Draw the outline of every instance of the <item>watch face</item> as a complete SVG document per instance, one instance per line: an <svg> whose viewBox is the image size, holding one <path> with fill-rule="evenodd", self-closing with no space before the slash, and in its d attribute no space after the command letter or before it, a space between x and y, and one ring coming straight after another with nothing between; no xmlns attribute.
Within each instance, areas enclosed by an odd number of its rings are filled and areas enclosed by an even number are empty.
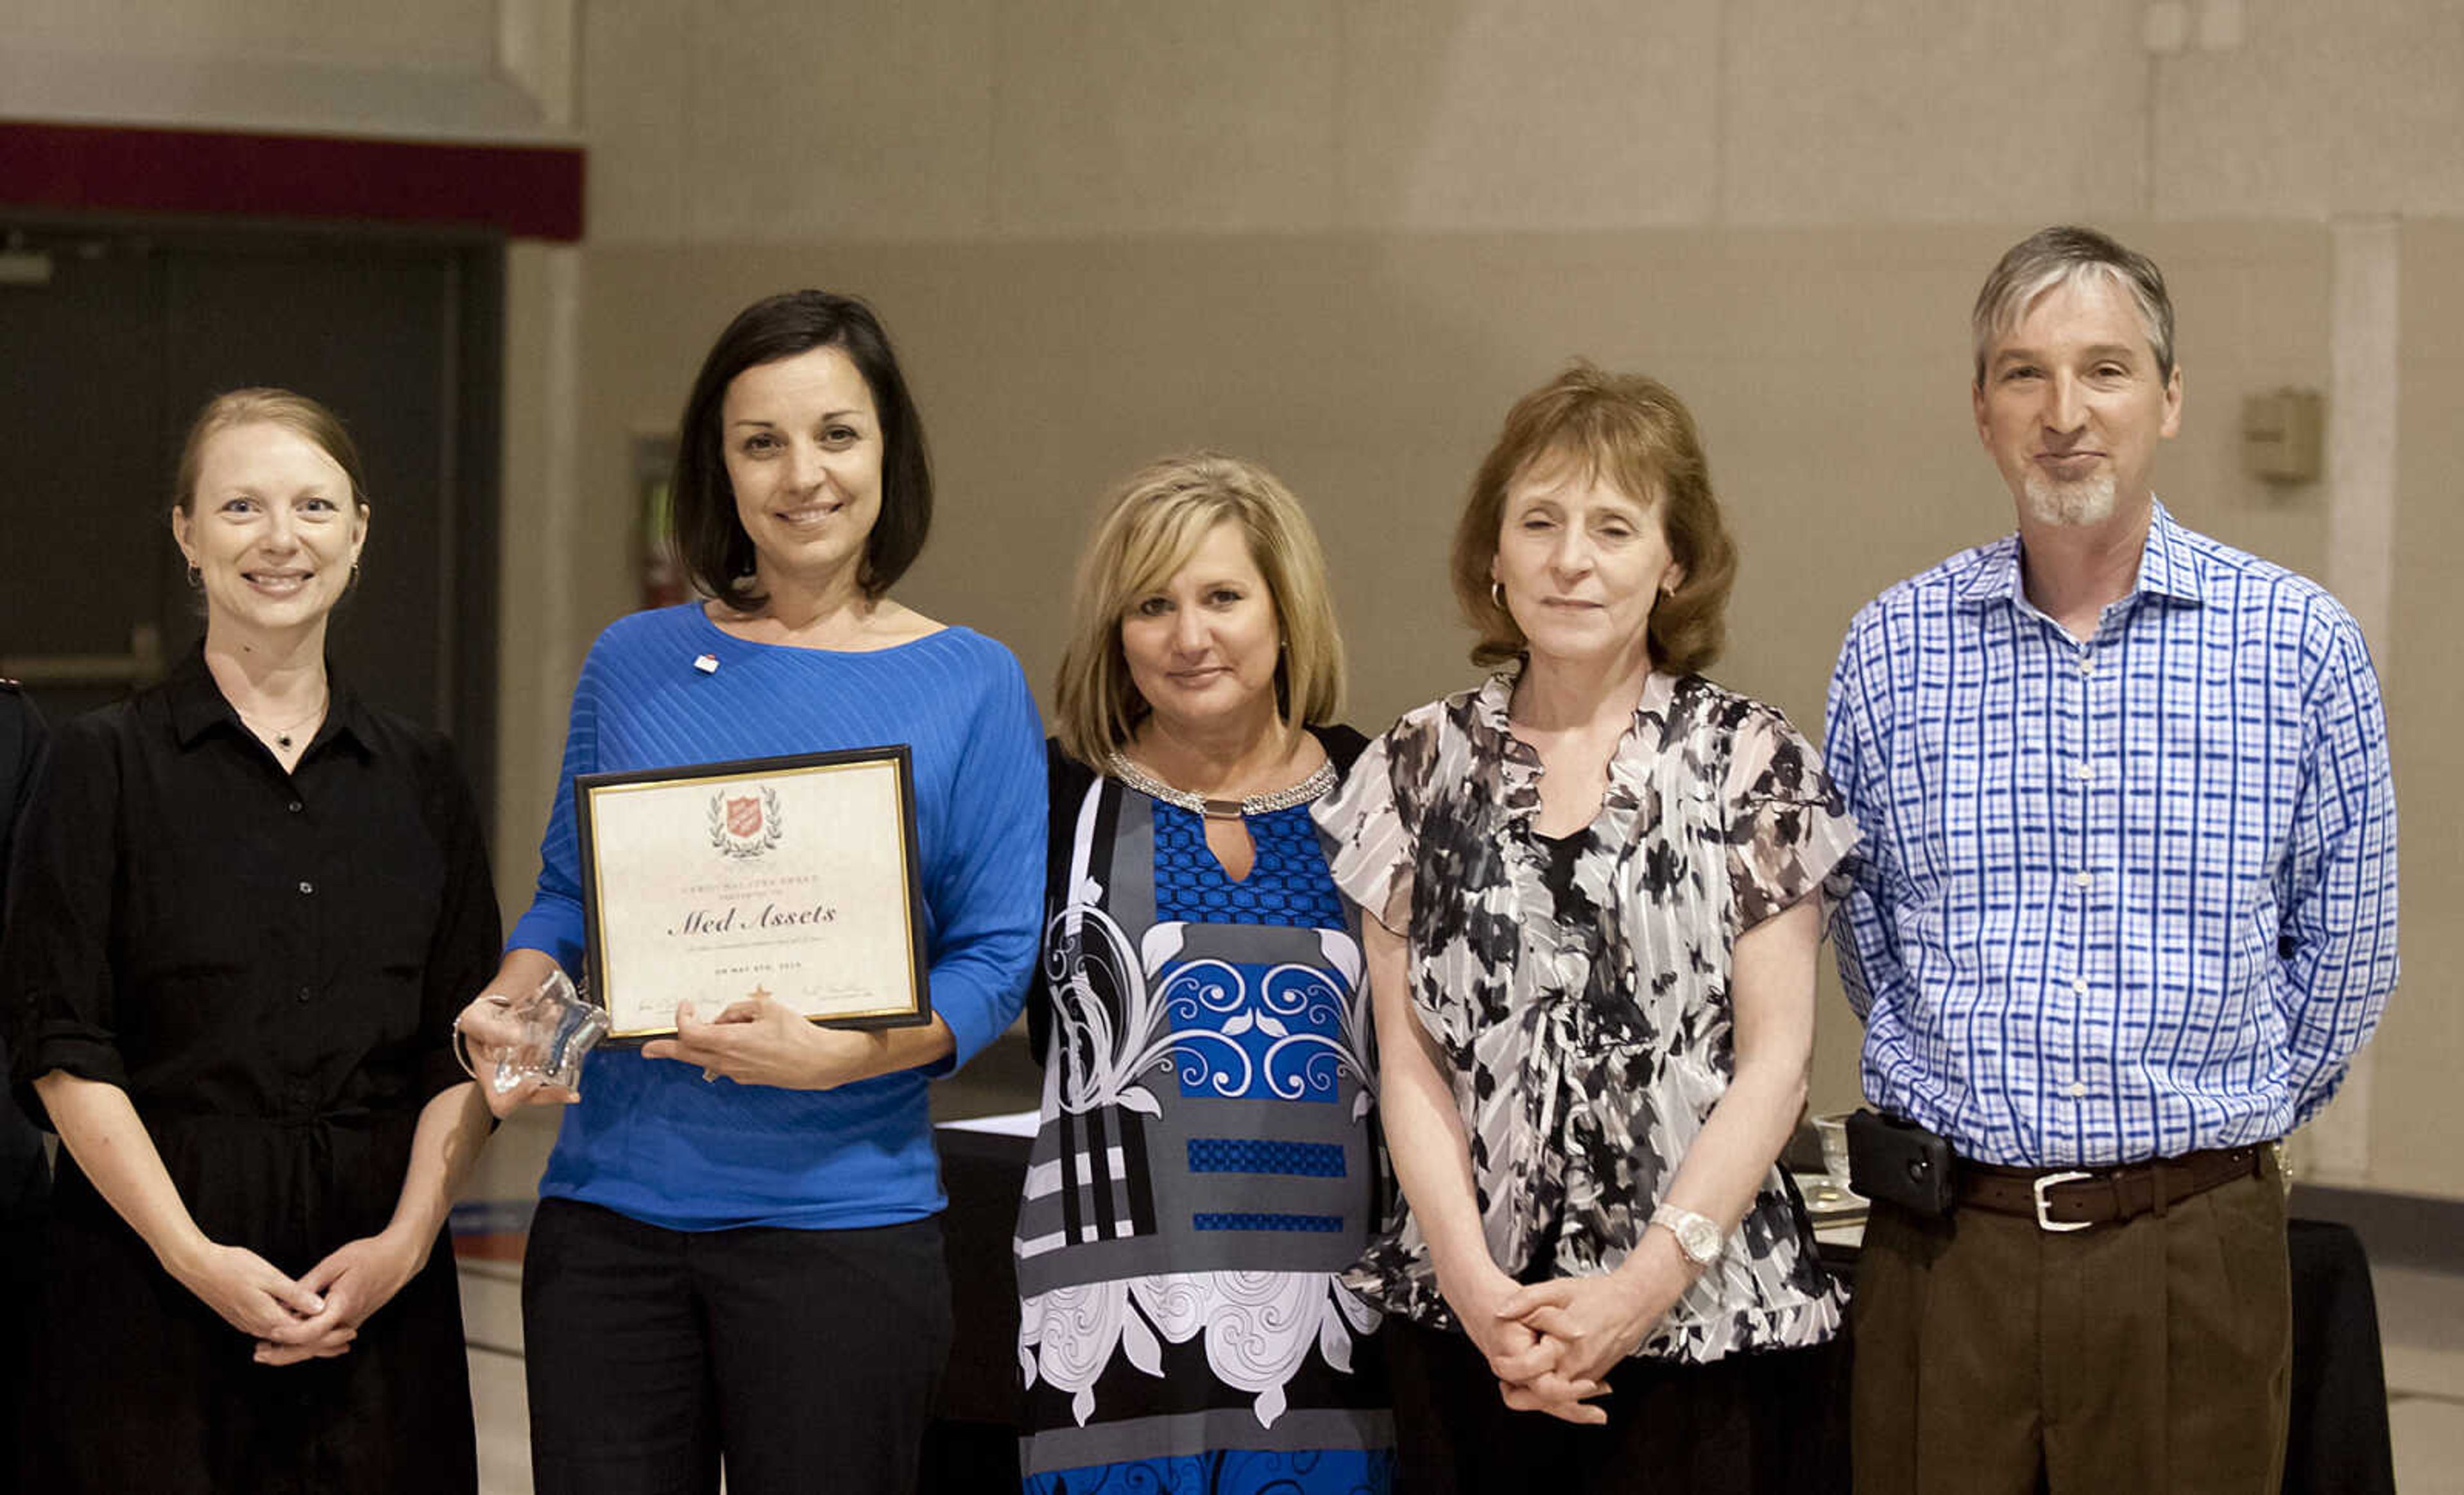
<svg viewBox="0 0 2464 1495"><path fill-rule="evenodd" d="M1716 1227L1706 1220L1697 1217L1684 1220L1678 1228L1679 1242L1687 1256L1699 1264L1706 1264L1718 1253L1721 1242Z"/></svg>

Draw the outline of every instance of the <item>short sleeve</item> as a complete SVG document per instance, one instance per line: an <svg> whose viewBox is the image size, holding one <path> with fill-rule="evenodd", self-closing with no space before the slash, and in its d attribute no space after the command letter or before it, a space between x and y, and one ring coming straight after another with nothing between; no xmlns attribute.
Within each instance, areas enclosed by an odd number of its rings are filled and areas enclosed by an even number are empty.
<svg viewBox="0 0 2464 1495"><path fill-rule="evenodd" d="M1311 807L1321 832L1332 880L1347 898L1392 932L1401 933L1408 914L1408 895L1417 848L1416 827L1408 819L1395 782L1395 737L1405 725L1401 723L1373 741L1359 756L1338 792Z"/></svg>
<svg viewBox="0 0 2464 1495"><path fill-rule="evenodd" d="M1733 745L1724 797L1733 927L1739 934L1788 909L1818 890L1835 899L1845 895L1858 831L1842 798L1824 773L1818 753L1779 713L1763 710L1741 724Z"/></svg>
<svg viewBox="0 0 2464 1495"><path fill-rule="evenodd" d="M110 949L118 906L114 889L122 829L118 758L110 729L90 716L69 723L55 742L18 829L11 876L8 932L0 957L14 1031L13 1079L16 1100L32 1118L44 1119L31 1083L54 1070L124 1088L128 1079L117 1041L116 991Z"/></svg>

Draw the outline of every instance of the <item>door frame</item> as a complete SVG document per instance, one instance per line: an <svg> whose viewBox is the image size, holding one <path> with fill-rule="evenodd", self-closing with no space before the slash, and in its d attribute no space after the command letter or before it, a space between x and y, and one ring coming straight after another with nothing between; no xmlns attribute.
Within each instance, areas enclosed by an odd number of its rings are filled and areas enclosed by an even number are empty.
<svg viewBox="0 0 2464 1495"><path fill-rule="evenodd" d="M438 589L433 607L438 686L428 707L431 723L452 738L461 767L486 824L494 824L497 722L506 236L495 230L419 225L310 222L236 217L74 212L0 206L0 244L21 231L38 250L47 239L65 237L145 242L173 248L246 253L251 250L296 254L338 246L427 249L443 254L453 292L446 338L452 430L440 433ZM167 475L178 452L161 452L158 468ZM166 429L166 443L180 440L177 425Z"/></svg>

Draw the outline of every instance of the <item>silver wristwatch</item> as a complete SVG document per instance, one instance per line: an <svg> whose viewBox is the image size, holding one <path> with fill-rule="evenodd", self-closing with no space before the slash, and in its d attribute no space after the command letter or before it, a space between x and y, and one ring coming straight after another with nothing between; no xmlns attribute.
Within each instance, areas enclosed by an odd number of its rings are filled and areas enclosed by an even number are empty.
<svg viewBox="0 0 2464 1495"><path fill-rule="evenodd" d="M1654 1211L1650 1223L1667 1227L1687 1259L1697 1266L1706 1266L1718 1258L1723 1249L1724 1238L1717 1225L1708 1217L1663 1201Z"/></svg>

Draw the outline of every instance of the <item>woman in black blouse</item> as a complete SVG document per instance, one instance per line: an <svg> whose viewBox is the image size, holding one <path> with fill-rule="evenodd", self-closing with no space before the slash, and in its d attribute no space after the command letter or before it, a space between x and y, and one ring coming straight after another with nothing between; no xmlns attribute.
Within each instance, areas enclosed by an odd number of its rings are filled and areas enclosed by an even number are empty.
<svg viewBox="0 0 2464 1495"><path fill-rule="evenodd" d="M487 1111L448 1048L451 1017L495 966L498 920L474 807L442 738L359 701L325 667L326 624L356 572L369 519L356 454L336 418L310 400L277 390L241 390L209 403L188 435L170 523L206 606L205 643L164 683L64 726L18 839L4 969L20 1097L63 1138L36 1351L41 1372L16 1446L28 1488L104 1491L472 1490L476 1486L473 1429L452 1259L442 1239L452 1188L487 1131Z"/></svg>

